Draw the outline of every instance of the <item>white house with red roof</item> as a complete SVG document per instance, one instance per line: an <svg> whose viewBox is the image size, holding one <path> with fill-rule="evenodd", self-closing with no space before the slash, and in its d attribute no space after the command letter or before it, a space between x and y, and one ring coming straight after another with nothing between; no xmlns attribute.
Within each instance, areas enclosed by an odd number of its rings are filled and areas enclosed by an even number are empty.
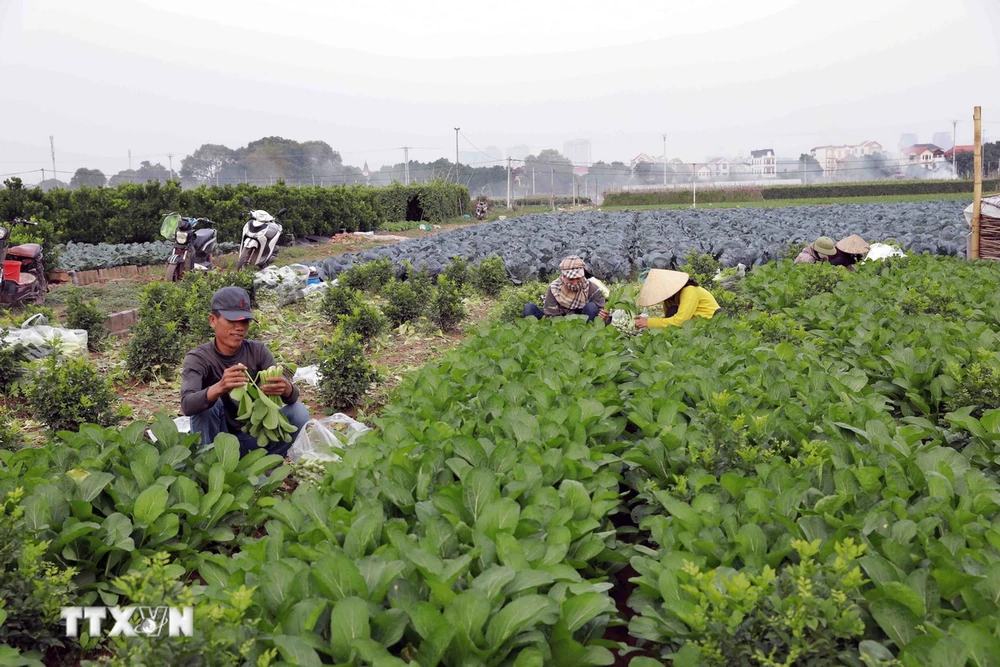
<svg viewBox="0 0 1000 667"><path fill-rule="evenodd" d="M939 164L945 162L945 151L933 144L917 144L903 149L902 153L903 157L903 166L919 166L926 169L934 169Z"/></svg>
<svg viewBox="0 0 1000 667"><path fill-rule="evenodd" d="M944 158L949 161L957 154L970 153L974 153L974 145L958 145L951 148L944 152Z"/></svg>

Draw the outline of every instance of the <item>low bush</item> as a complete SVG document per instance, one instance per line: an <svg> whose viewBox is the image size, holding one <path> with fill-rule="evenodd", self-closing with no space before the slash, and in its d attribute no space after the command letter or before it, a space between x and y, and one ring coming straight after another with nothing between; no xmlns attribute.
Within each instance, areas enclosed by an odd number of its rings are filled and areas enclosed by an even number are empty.
<svg viewBox="0 0 1000 667"><path fill-rule="evenodd" d="M0 405L0 450L14 451L18 449L22 446L23 438L21 431L17 427L14 422L13 416L10 411Z"/></svg>
<svg viewBox="0 0 1000 667"><path fill-rule="evenodd" d="M125 351L126 373L135 380L145 381L160 377L172 377L184 355L185 349L176 321L172 321L163 310L157 307L150 307L143 310L136 325L132 329Z"/></svg>
<svg viewBox="0 0 1000 667"><path fill-rule="evenodd" d="M470 269L470 284L481 294L492 297L498 297L506 285L511 283L503 259L498 256L492 256L484 259Z"/></svg>
<svg viewBox="0 0 1000 667"><path fill-rule="evenodd" d="M707 288L711 285L713 279L720 269L721 264L716 258L709 254L705 253L699 253L695 250L691 250L686 255L684 264L678 269L685 272L700 285Z"/></svg>
<svg viewBox="0 0 1000 667"><path fill-rule="evenodd" d="M534 281L517 286L512 286L504 290L499 300L491 311L490 316L495 321L512 323L520 319L523 315L523 308L530 303L534 303L541 307L549 284Z"/></svg>
<svg viewBox="0 0 1000 667"><path fill-rule="evenodd" d="M57 319L54 308L47 306L42 306L31 304L26 306L11 310L6 309L0 310L0 328L20 328L25 321L36 315L40 315L45 318L49 324L55 324Z"/></svg>
<svg viewBox="0 0 1000 667"><path fill-rule="evenodd" d="M351 313L340 318L340 325L347 335L357 334L366 345L385 331L387 324L386 318L377 307L366 302L362 302L354 307Z"/></svg>
<svg viewBox="0 0 1000 667"><path fill-rule="evenodd" d="M228 588L210 597L195 594L195 589L184 583L185 567L171 561L166 551L142 559L142 564L111 582L111 588L132 606L169 606L177 608L192 607L197 629L193 637L169 637L165 632L155 636L117 637L110 640L107 647L113 656L105 662L85 661L81 667L130 667L134 665L209 665L221 667L235 667L246 664L268 665L269 661L264 659L256 663L249 659L252 653L261 653L256 646L261 636L258 629L260 609L256 607L253 597L254 589L243 586Z"/></svg>
<svg viewBox="0 0 1000 667"><path fill-rule="evenodd" d="M320 312L332 325L336 326L341 318L352 313L354 308L364 303L364 299L358 290L341 283L337 285L330 285L324 292L320 306Z"/></svg>
<svg viewBox="0 0 1000 667"><path fill-rule="evenodd" d="M23 653L20 660L9 661L12 657L0 649L0 664L13 666L43 664L37 661L51 648L63 647L64 627L60 619L61 608L70 604L71 595L77 590L73 580L77 570L61 568L45 560L48 543L38 539L38 532L25 520L24 489L17 488L0 501L0 647L10 647ZM31 657L37 662L27 662Z"/></svg>
<svg viewBox="0 0 1000 667"><path fill-rule="evenodd" d="M324 403L336 408L344 408L356 406L373 383L378 381L379 375L366 357L361 337L356 334L348 334L339 326L322 345L318 353L321 378L319 385L320 395Z"/></svg>
<svg viewBox="0 0 1000 667"><path fill-rule="evenodd" d="M383 257L370 262L356 264L337 276L339 284L364 292L377 295L394 278L394 270L391 260Z"/></svg>
<svg viewBox="0 0 1000 667"><path fill-rule="evenodd" d="M427 300L421 285L414 280L407 280L403 281L391 281L384 291L384 295L387 300L382 309L391 326L395 328L406 322L410 322L416 320L426 312L428 305Z"/></svg>
<svg viewBox="0 0 1000 667"><path fill-rule="evenodd" d="M442 275L452 282L459 290L464 289L468 283L470 274L467 260L456 255L445 268Z"/></svg>
<svg viewBox="0 0 1000 667"><path fill-rule="evenodd" d="M109 426L118 423L127 413L127 407L120 402L109 381L84 358L63 359L57 354L49 354L33 373L27 387L27 395L33 414L53 431L74 430L87 423Z"/></svg>
<svg viewBox="0 0 1000 667"><path fill-rule="evenodd" d="M81 291L76 288L71 288L67 297L66 323L70 328L86 330L88 334L88 350L93 351L100 350L109 333L105 323L108 315L98 306L96 299L86 301Z"/></svg>
<svg viewBox="0 0 1000 667"><path fill-rule="evenodd" d="M29 360L29 356L25 348L21 345L12 344L4 340L9 330L0 327L0 396L10 395L25 371L25 363Z"/></svg>
<svg viewBox="0 0 1000 667"><path fill-rule="evenodd" d="M442 276L439 280L430 304L430 319L444 331L455 330L466 316L466 310L463 303L460 289L447 278Z"/></svg>

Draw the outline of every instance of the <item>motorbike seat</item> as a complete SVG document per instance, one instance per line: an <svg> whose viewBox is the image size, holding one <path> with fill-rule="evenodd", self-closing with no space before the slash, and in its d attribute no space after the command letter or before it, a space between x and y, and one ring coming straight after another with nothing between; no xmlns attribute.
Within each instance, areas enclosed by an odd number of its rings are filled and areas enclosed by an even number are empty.
<svg viewBox="0 0 1000 667"><path fill-rule="evenodd" d="M37 258L41 252L41 248L40 244L32 243L28 243L9 248L7 254L11 256L29 259Z"/></svg>
<svg viewBox="0 0 1000 667"><path fill-rule="evenodd" d="M17 281L17 286L25 286L30 285L36 282L37 280L36 276L30 273L22 272L19 277Z"/></svg>

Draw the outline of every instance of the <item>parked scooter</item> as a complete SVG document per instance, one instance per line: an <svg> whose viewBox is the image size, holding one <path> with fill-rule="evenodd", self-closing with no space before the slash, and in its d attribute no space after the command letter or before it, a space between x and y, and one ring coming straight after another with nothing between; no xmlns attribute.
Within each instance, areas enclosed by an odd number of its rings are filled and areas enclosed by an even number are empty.
<svg viewBox="0 0 1000 667"><path fill-rule="evenodd" d="M284 214L288 210L282 207L275 216L271 216L266 210L249 210L245 213L250 217L243 229L239 257L236 267L237 272L247 265L254 265L262 270L276 258L278 250L277 246L283 230L282 226L276 218ZM243 202L248 206L252 206L250 198L243 196Z"/></svg>
<svg viewBox="0 0 1000 667"><path fill-rule="evenodd" d="M488 203L485 197L480 197L477 202L474 213L475 220L486 220L488 213Z"/></svg>
<svg viewBox="0 0 1000 667"><path fill-rule="evenodd" d="M44 303L47 290L47 282L43 264L43 248L37 243L28 243L8 248L11 225L21 224L34 226L38 223L19 218L9 221L7 228L0 224L0 257L4 258L3 271L0 275L0 304L17 305Z"/></svg>
<svg viewBox="0 0 1000 667"><path fill-rule="evenodd" d="M217 250L217 233L215 229L207 228L195 229L200 225L210 226L216 224L212 221L204 218L181 217L178 213L171 213L164 217L160 232L165 238L174 240L174 246L168 259L166 281L177 282L181 280L185 271L199 270L208 271L212 269L212 256Z"/></svg>

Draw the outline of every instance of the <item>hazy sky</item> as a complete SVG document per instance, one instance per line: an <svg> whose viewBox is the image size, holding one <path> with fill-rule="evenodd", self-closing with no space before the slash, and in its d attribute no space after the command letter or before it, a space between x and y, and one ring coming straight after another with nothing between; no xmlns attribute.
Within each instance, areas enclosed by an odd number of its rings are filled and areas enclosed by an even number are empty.
<svg viewBox="0 0 1000 667"><path fill-rule="evenodd" d="M591 139L593 159L628 161L640 151L660 155L667 132L667 154L690 162L718 154L733 156L766 147L792 158L818 144L877 140L894 151L901 132L916 132L923 142L958 119L958 143L972 143L972 106L982 105L985 134L1000 138L1000 2L993 0L719 0L637 2L512 0L488 4L447 0L359 2L317 0L0 0L0 174L51 166L48 135L54 135L58 170L95 167L110 175L143 159L175 164L203 143L220 143L235 148L267 135L327 142L352 165L402 161L401 146L411 145L410 159L454 158L456 125L462 128L461 150L526 144L535 152L577 138Z"/></svg>

